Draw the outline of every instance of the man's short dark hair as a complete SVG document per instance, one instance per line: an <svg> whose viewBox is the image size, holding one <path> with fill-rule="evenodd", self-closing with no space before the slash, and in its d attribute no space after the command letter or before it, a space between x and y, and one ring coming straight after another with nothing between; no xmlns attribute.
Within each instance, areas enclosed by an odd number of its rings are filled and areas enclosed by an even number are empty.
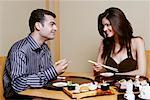
<svg viewBox="0 0 150 100"><path fill-rule="evenodd" d="M29 23L30 31L33 32L34 30L34 26L36 22L40 22L43 26L44 19L45 21L45 16L43 15L50 15L55 18L56 18L56 15L52 12L48 10L40 9L35 9L37 10L33 10L31 14L29 19Z"/></svg>

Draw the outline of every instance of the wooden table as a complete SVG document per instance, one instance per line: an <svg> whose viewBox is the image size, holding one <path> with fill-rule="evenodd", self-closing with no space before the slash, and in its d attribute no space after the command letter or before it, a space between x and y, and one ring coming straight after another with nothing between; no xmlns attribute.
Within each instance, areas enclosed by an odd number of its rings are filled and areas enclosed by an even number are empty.
<svg viewBox="0 0 150 100"><path fill-rule="evenodd" d="M55 99L72 100L72 98L71 98L66 94L62 91L51 90L43 89L28 89L26 90L21 92L18 94L32 96L43 98ZM112 100L117 100L117 94L118 94L116 91L115 95L99 96L94 97L82 98L82 100L94 100L92 99L97 100L110 100L114 99ZM83 73L69 72L65 72L65 73L61 75L66 76L78 76L87 77L93 79L94 79L94 77L92 73Z"/></svg>

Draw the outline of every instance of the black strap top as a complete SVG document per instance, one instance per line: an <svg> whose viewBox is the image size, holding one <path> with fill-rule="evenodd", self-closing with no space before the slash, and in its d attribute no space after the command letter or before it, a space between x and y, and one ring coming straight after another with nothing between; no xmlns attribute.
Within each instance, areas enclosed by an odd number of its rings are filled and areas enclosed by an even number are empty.
<svg viewBox="0 0 150 100"><path fill-rule="evenodd" d="M130 45L125 47L127 47L127 54L128 58L125 59L118 64L117 64L113 58L111 56L110 58L110 54L108 57L106 61L106 65L113 67L118 69L119 72L127 72L135 70L137 67L137 61L133 59L131 51L131 46ZM112 70L108 70L106 71L110 71Z"/></svg>

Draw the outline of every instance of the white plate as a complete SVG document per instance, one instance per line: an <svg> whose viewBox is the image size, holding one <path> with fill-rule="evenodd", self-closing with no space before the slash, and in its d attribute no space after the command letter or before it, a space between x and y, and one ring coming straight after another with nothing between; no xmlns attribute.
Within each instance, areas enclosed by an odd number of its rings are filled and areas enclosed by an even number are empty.
<svg viewBox="0 0 150 100"><path fill-rule="evenodd" d="M149 100L150 100L150 98L142 97L141 96L139 93L138 97L142 99Z"/></svg>
<svg viewBox="0 0 150 100"><path fill-rule="evenodd" d="M58 82L51 84L56 87L62 87L67 86L67 83L65 82Z"/></svg>
<svg viewBox="0 0 150 100"><path fill-rule="evenodd" d="M104 73L100 73L101 76L110 77L114 75L115 74L110 72L106 72Z"/></svg>

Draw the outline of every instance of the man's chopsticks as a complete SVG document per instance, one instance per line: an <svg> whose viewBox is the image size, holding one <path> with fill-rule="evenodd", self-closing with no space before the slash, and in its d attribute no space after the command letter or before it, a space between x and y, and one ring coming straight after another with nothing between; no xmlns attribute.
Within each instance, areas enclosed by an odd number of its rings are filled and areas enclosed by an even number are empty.
<svg viewBox="0 0 150 100"><path fill-rule="evenodd" d="M98 65L100 65L105 68L109 69L113 71L118 72L118 69L116 68L111 67L100 63L97 63L91 60L88 60L88 62L93 64L97 66Z"/></svg>

